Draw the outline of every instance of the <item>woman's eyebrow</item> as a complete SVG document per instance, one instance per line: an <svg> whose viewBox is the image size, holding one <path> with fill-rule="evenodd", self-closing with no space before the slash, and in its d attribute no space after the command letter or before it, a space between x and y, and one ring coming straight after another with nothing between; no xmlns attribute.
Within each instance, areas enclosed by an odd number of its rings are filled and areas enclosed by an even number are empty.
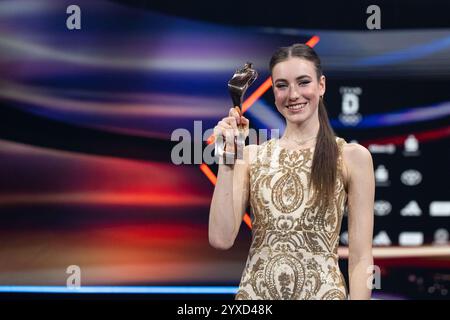
<svg viewBox="0 0 450 320"><path fill-rule="evenodd" d="M303 75L299 76L295 79L298 80L302 80L300 79L309 78L307 79L312 78L309 75ZM280 82L287 82L287 80L280 78L281 79L277 79L275 82L275 83Z"/></svg>

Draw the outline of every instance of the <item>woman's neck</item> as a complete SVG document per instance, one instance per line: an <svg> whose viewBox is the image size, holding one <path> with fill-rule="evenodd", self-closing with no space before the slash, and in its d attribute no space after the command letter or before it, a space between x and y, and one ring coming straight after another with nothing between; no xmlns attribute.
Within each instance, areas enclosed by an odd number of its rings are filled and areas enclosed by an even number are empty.
<svg viewBox="0 0 450 320"><path fill-rule="evenodd" d="M298 124L287 122L286 129L281 139L285 141L288 144L292 145L313 144L315 143L314 139L317 135L320 127L319 121L305 121L305 122Z"/></svg>

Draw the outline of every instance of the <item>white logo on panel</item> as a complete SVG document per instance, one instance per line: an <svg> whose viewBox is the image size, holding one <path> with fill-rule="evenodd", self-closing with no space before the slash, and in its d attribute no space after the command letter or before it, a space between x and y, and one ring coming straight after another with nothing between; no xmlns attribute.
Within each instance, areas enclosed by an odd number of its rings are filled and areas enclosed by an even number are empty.
<svg viewBox="0 0 450 320"><path fill-rule="evenodd" d="M429 210L431 216L442 217L446 216L446 217L450 216L450 201L434 201L430 203Z"/></svg>
<svg viewBox="0 0 450 320"><path fill-rule="evenodd" d="M422 175L419 171L411 169L404 171L401 175L401 180L403 184L410 186L414 186L419 184L422 180Z"/></svg>
<svg viewBox="0 0 450 320"><path fill-rule="evenodd" d="M340 240L343 245L348 245L348 232L346 231L342 233L340 237Z"/></svg>
<svg viewBox="0 0 450 320"><path fill-rule="evenodd" d="M421 232L401 232L399 236L399 244L403 246L418 246L423 244L423 233Z"/></svg>
<svg viewBox="0 0 450 320"><path fill-rule="evenodd" d="M378 186L388 186L389 184L389 173L387 169L386 169L384 165L378 165L378 166L375 171L375 175L376 183Z"/></svg>
<svg viewBox="0 0 450 320"><path fill-rule="evenodd" d="M447 245L449 242L449 232L445 229L442 228L435 231L434 235L434 239L433 244L438 245Z"/></svg>
<svg viewBox="0 0 450 320"><path fill-rule="evenodd" d="M402 216L418 216L422 215L422 211L416 201L410 201L400 212Z"/></svg>
<svg viewBox="0 0 450 320"><path fill-rule="evenodd" d="M396 149L395 145L393 144L387 144L383 145L377 144L370 144L368 147L369 151L372 153L384 153L391 154L395 153Z"/></svg>
<svg viewBox="0 0 450 320"><path fill-rule="evenodd" d="M376 246L387 246L391 245L391 241L389 237L385 231L381 231L374 237L373 241L373 245Z"/></svg>
<svg viewBox="0 0 450 320"><path fill-rule="evenodd" d="M351 126L355 126L360 122L362 117L360 113L358 113L359 107L359 96L363 90L359 87L341 87L340 92L342 96L342 112L339 116L340 121L345 125Z"/></svg>
<svg viewBox="0 0 450 320"><path fill-rule="evenodd" d="M374 204L374 212L376 216L383 216L388 215L391 211L392 207L390 202L382 200L376 200Z"/></svg>
<svg viewBox="0 0 450 320"><path fill-rule="evenodd" d="M415 136L411 134L411 135L408 136L404 143L404 150L403 154L406 156L416 156L420 154L419 149L419 143Z"/></svg>

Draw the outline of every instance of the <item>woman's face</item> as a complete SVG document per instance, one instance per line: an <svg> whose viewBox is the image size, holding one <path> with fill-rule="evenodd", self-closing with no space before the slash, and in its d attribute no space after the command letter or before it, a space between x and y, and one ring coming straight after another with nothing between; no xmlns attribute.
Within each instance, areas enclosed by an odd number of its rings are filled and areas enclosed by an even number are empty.
<svg viewBox="0 0 450 320"><path fill-rule="evenodd" d="M276 64L272 70L273 90L275 98L275 104L278 110L286 119L286 121L294 123L301 123L317 114L318 105L320 97L325 93L325 78L323 74L318 82L315 68L313 63L303 58L292 57L287 60Z"/></svg>

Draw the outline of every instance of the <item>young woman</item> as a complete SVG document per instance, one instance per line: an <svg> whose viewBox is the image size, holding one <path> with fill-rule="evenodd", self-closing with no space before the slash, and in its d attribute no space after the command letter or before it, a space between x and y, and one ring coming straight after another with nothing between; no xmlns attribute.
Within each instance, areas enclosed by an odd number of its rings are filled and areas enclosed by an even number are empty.
<svg viewBox="0 0 450 320"><path fill-rule="evenodd" d="M374 188L373 162L369 150L358 144L345 142L342 138L336 137L330 125L323 100L326 84L319 57L313 49L303 44L295 44L289 47L279 48L271 58L270 65L276 107L286 121L286 130L280 139L273 138L259 145L249 145L244 148L244 159L233 164L220 164L210 210L209 231L209 242L213 247L224 250L231 248L238 233L246 208L250 204L252 215L252 243L235 299L371 299L372 251ZM215 136L222 135L225 140L225 149L229 155L235 152L234 137L239 124L244 125L248 132L249 121L232 108L228 116L221 120L214 130ZM349 260L349 291L338 265L338 245L342 218L346 204L348 208Z"/></svg>

